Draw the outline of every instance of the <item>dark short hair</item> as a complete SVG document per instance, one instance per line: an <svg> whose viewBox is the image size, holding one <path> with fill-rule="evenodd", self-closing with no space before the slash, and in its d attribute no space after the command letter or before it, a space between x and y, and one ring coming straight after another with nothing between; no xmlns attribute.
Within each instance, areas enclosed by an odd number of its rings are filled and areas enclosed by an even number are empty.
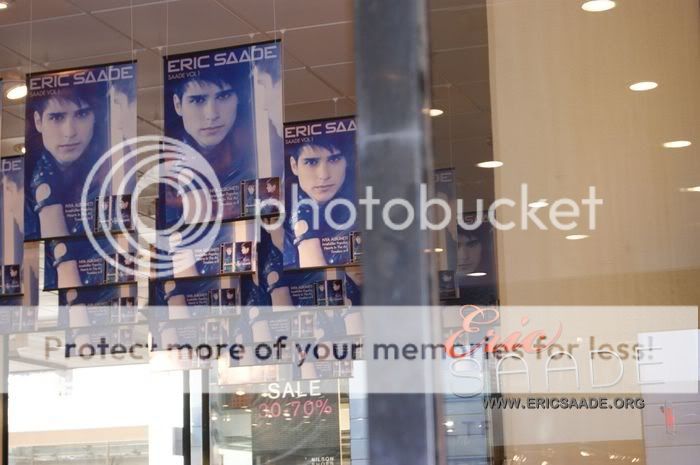
<svg viewBox="0 0 700 465"><path fill-rule="evenodd" d="M323 149L331 151L331 152L336 151L343 153L335 144L327 144L319 143L310 142L300 145L297 150L292 151L291 156L297 161L301 153L304 148L308 147L313 150L318 149Z"/></svg>
<svg viewBox="0 0 700 465"><path fill-rule="evenodd" d="M178 96L181 100L189 83L208 84L212 84L222 88L227 86L237 93L237 87L244 83L248 85L250 81L250 67L239 65L226 67L225 71L215 68L207 68L200 70L198 75L194 77L186 78L176 81L173 90L173 94Z"/></svg>
<svg viewBox="0 0 700 465"><path fill-rule="evenodd" d="M93 111L98 111L103 106L98 103L105 97L94 92L95 88L89 87L83 88L76 86L59 88L53 94L38 98L33 98L34 104L32 110L43 116L43 114L51 100L56 100L60 102L69 102L78 105L85 104L90 107Z"/></svg>

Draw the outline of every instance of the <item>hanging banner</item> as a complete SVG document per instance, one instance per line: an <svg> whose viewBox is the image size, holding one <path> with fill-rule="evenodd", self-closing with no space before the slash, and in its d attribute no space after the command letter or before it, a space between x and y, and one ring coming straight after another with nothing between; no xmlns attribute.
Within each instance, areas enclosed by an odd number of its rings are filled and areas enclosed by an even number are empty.
<svg viewBox="0 0 700 465"><path fill-rule="evenodd" d="M194 317L219 316L235 316L240 314L240 278L236 276L224 276L220 277L168 280L151 282L151 304L153 308L149 313L149 319L156 321Z"/></svg>
<svg viewBox="0 0 700 465"><path fill-rule="evenodd" d="M136 136L136 62L129 62L69 70L32 74L27 77L26 125L25 129L26 151L25 241L84 235L86 226L98 232L106 228L112 230L133 228L129 209L121 208L121 204L128 203L135 184L135 176L124 177L135 163L135 158L125 156L124 148L107 153L115 146ZM106 213L103 221L96 223L98 208ZM104 196L100 197L102 185L106 185ZM82 192L86 185L88 194L83 199ZM90 174L96 164L100 168Z"/></svg>
<svg viewBox="0 0 700 465"><path fill-rule="evenodd" d="M0 307L0 334L15 332L35 331L37 322L39 255L39 243L24 243L24 156L13 156L0 159Z"/></svg>
<svg viewBox="0 0 700 465"><path fill-rule="evenodd" d="M291 269L345 265L359 262L362 252L362 239L348 203L356 207L355 179L356 165L356 151L355 142L356 124L354 116L285 124L285 209L288 217L285 224L284 269Z"/></svg>
<svg viewBox="0 0 700 465"><path fill-rule="evenodd" d="M459 288L459 303L474 305L494 305L498 303L498 289L497 262L495 246L495 231L488 218L488 211L465 213L463 217L463 223L471 226L472 230L459 228L458 237L456 281Z"/></svg>
<svg viewBox="0 0 700 465"><path fill-rule="evenodd" d="M117 237L118 250L107 237L99 237L95 239L102 254L95 249L90 240L82 238L53 240L46 242L45 250L44 290L66 289L111 284L135 282L136 262L135 258L136 252L127 236L122 235ZM116 250L128 251L128 253L120 253Z"/></svg>
<svg viewBox="0 0 700 465"><path fill-rule="evenodd" d="M457 265L457 225L456 218L452 217L446 227L436 232L435 237L437 242L435 249L439 272L439 298L444 299L457 298L458 290L455 273ZM455 168L435 169L434 176L434 185L437 198L447 203L452 211L457 211L456 199ZM443 220L438 215L436 210L431 210L432 222L437 223Z"/></svg>
<svg viewBox="0 0 700 465"><path fill-rule="evenodd" d="M283 172L281 54L281 44L276 41L165 57L164 67L165 136L183 142L197 155L187 154L178 161L183 169L191 169L198 164L189 162L188 157L203 158L219 179L202 179L200 183L181 182L184 194L172 185L160 184L159 224L161 228L170 227L178 222L193 223L211 221L221 212L223 221L254 215L255 198L279 198L280 179ZM210 217L192 216L190 206L199 201L210 202L213 212ZM163 176L171 172L164 158L161 172ZM194 172L194 176L207 174Z"/></svg>
<svg viewBox="0 0 700 465"><path fill-rule="evenodd" d="M217 231L215 224L203 225L204 234L210 234L212 239L205 244L197 242L192 244L187 235L176 232L168 236L167 243L163 243L159 247L163 257L171 263L161 274L160 279L223 275L234 273L252 273L257 271L255 222L251 220L226 223L221 224ZM206 249L201 245L207 245ZM165 242L165 238L160 241Z"/></svg>
<svg viewBox="0 0 700 465"><path fill-rule="evenodd" d="M23 214L24 178L24 159L20 156L1 158L0 189L1 226L0 231L2 238L0 245L0 256L1 268L0 279L2 283L0 293L4 296L22 294L24 234Z"/></svg>
<svg viewBox="0 0 700 465"><path fill-rule="evenodd" d="M117 286L107 286L91 288L80 288L64 290L59 290L59 305L58 328L74 328L120 324L137 323L137 288L135 284Z"/></svg>

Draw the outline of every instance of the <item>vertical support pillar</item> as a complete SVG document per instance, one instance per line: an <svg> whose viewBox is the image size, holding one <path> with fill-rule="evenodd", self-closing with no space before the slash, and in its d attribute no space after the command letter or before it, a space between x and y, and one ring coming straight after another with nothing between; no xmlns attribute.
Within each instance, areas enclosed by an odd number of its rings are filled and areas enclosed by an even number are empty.
<svg viewBox="0 0 700 465"><path fill-rule="evenodd" d="M420 184L432 182L432 158L430 128L428 116L430 89L427 4L425 0L360 0L355 2L355 27L358 119L359 197L365 197L367 186L372 188L374 198L382 202L371 211L365 207L360 208L360 221L364 228L363 299L367 349L377 343L401 340L419 344L430 339L432 316L427 312L406 311L406 317L396 318L396 312L383 312L374 306L425 306L435 302L431 255L423 251L431 248L429 231L420 230L418 219ZM434 382L429 363L387 372L387 364L373 366L369 361L367 373L369 444L369 463L386 465L416 463L431 465L437 462L435 417L436 401L430 390L401 393L401 383L411 383L415 386L427 386ZM405 199L412 205L416 215L414 221L402 231L395 230L382 220L382 208L390 199ZM405 207L396 206L387 212L393 222L400 223L407 218ZM396 387L395 391L387 390L387 382ZM372 221L372 229L367 228L369 216ZM366 358L373 357L366 351Z"/></svg>

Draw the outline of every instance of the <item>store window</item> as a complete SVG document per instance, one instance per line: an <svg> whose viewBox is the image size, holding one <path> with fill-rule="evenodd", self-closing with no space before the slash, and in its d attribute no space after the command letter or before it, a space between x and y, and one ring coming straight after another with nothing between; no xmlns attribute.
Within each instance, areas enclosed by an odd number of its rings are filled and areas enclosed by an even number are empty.
<svg viewBox="0 0 700 465"><path fill-rule="evenodd" d="M397 23L387 16L369 48L361 33L379 3L359 0L85 0L55 1L0 1L0 72L2 76L0 320L6 399L2 451L9 464L262 464L363 465L420 450L415 461L466 465L695 463L697 457L699 250L698 172L698 2L685 0L439 0L395 2ZM450 209L443 226L414 236L373 234L351 210L362 206L363 187L373 180L404 186L410 207L422 182L428 196ZM408 102L429 102L405 120L416 124L397 135L368 132L408 115L386 115L390 97ZM444 354L435 361L395 331L410 324ZM367 285L382 289L382 299L402 308L363 308ZM395 326L367 327L369 310L395 315ZM378 143L387 154L404 153L399 167L371 158ZM406 289L399 272L410 272L422 289ZM398 435L392 419L419 418L421 424L402 424ZM407 95L372 93L388 83ZM414 71L410 76L390 72L397 62ZM366 248L381 236L385 249ZM391 263L411 263L400 271Z"/></svg>

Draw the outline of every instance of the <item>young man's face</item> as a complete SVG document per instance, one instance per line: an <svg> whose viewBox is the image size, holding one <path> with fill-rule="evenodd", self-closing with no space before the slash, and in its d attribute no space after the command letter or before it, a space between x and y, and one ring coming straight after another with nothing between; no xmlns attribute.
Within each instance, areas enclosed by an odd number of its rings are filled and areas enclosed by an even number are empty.
<svg viewBox="0 0 700 465"><path fill-rule="evenodd" d="M57 99L50 99L43 113L34 112L34 121L36 129L41 134L44 147L56 160L61 165L69 165L78 159L83 153L92 139L94 133L95 117L93 109L85 102L77 104L72 101Z"/></svg>
<svg viewBox="0 0 700 465"><path fill-rule="evenodd" d="M267 183L266 185L266 189L268 194L272 194L276 192L277 188L277 185L273 183Z"/></svg>
<svg viewBox="0 0 700 465"><path fill-rule="evenodd" d="M192 81L186 87L181 100L177 95L173 96L175 111L182 117L184 127L188 134L203 148L211 148L219 144L226 136L234 125L236 119L238 98L229 84L222 87L212 83Z"/></svg>
<svg viewBox="0 0 700 465"><path fill-rule="evenodd" d="M325 203L329 201L335 196L342 186L346 177L347 159L339 152L316 146L304 146L297 159L292 158L290 162L293 173L298 177L300 188L315 201L319 203Z"/></svg>
<svg viewBox="0 0 700 465"><path fill-rule="evenodd" d="M476 236L460 235L458 243L457 256L457 261L458 269L463 272L468 273L474 272L480 264L482 251L482 244Z"/></svg>

